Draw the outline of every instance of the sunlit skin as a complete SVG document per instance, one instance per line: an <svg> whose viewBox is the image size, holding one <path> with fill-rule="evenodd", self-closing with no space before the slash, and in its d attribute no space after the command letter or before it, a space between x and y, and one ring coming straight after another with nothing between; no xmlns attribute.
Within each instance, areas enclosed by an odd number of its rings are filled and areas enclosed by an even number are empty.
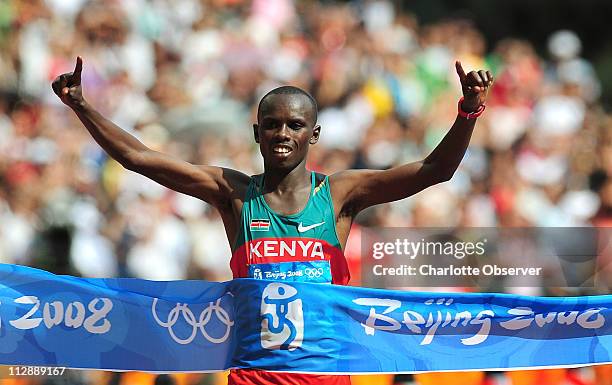
<svg viewBox="0 0 612 385"><path fill-rule="evenodd" d="M78 57L74 72L59 75L51 86L62 102L72 109L95 140L108 154L126 168L146 176L171 189L202 199L219 209L229 242L233 245L240 223L240 216L250 177L239 171L213 166L191 164L151 149L101 115L83 98L81 84L82 59ZM287 214L298 212L306 205L310 183L309 171L305 167L309 145L315 145L322 130L314 120L315 112L306 96L299 94L271 94L262 104L257 123L253 125L255 140L259 143L265 166L264 177L264 196L270 207L278 213ZM423 160L394 167L387 170L344 170L329 176L329 181L336 219L336 228L340 243L344 248L353 219L362 210L371 206L406 198L433 185L451 179L468 147L476 119L468 119L458 115L447 134L433 151ZM465 112L476 111L485 101L493 80L491 72L482 70L465 73L460 63L456 62L455 66L464 97L462 108Z"/></svg>

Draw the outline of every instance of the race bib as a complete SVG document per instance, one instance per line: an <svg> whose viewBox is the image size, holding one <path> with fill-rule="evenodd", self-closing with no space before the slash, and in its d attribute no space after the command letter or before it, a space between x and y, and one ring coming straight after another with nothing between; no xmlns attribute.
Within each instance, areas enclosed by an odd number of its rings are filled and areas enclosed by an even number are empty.
<svg viewBox="0 0 612 385"><path fill-rule="evenodd" d="M271 263L253 264L249 265L249 278L269 280L320 283L332 283L332 277L329 261L323 261L301 262L296 261L294 262L285 262Z"/></svg>

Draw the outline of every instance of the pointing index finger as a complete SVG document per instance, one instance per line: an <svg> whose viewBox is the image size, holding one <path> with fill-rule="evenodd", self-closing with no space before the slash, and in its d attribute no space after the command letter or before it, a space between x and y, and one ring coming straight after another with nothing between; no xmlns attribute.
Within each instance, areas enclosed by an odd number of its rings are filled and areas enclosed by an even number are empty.
<svg viewBox="0 0 612 385"><path fill-rule="evenodd" d="M73 77L75 85L80 85L81 81L82 63L82 58L78 55L77 58L75 68L73 73Z"/></svg>
<svg viewBox="0 0 612 385"><path fill-rule="evenodd" d="M460 80L461 84L465 84L466 76L460 61L456 61L455 64L456 70Z"/></svg>

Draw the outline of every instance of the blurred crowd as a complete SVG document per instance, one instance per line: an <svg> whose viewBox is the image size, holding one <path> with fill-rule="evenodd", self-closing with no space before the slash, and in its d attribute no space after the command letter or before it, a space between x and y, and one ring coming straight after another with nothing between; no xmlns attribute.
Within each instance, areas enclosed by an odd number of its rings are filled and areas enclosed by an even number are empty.
<svg viewBox="0 0 612 385"><path fill-rule="evenodd" d="M425 24L387 0L328 2L280 0L146 0L99 1L71 0L11 0L0 2L0 262L32 265L56 272L89 277L135 277L160 280L190 279L231 280L229 247L219 214L203 201L174 192L121 167L100 149L70 110L53 94L50 84L57 75L73 70L77 54L83 58L83 94L101 113L151 147L193 163L231 167L250 174L262 172L263 163L251 134L258 100L269 90L281 84L292 84L310 91L319 104L320 142L311 148L307 167L326 174L349 168L383 168L423 159L437 145L454 120L461 90L453 63L459 59L466 70L488 68L496 78L484 115L479 119L467 155L452 180L405 200L369 209L358 218L346 248L355 284L359 284L360 228L368 227L612 226L612 118L599 103L600 84L589 61L581 57L581 40L575 32L562 30L550 35L546 53L538 55L530 42L509 37L491 46L471 21L456 18ZM570 383L570 374L554 384L596 384L594 370L582 370ZM602 266L604 280L599 290L609 294L612 266ZM508 378L494 383L491 376L473 384L511 384ZM214 377L205 376L200 383L215 383Z"/></svg>

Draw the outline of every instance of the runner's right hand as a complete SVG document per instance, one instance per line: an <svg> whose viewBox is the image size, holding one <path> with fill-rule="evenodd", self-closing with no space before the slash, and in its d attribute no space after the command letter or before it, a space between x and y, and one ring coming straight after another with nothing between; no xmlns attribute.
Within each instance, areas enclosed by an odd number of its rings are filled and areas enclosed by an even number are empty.
<svg viewBox="0 0 612 385"><path fill-rule="evenodd" d="M63 103L72 108L77 107L83 102L81 83L82 58L78 55L75 68L73 72L60 75L56 77L52 84L53 90Z"/></svg>

